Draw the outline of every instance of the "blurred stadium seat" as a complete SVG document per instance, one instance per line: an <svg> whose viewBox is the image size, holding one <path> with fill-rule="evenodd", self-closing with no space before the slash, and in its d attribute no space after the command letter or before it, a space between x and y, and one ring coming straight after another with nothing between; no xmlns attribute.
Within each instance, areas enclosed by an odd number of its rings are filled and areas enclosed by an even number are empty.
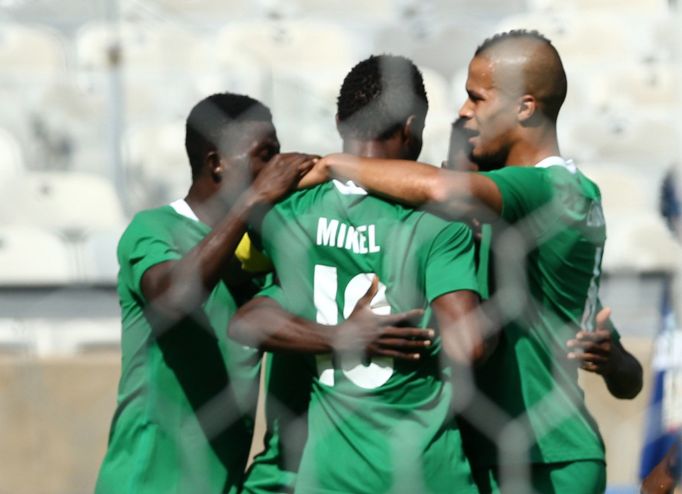
<svg viewBox="0 0 682 494"><path fill-rule="evenodd" d="M81 257L80 262L81 276L83 281L90 284L103 285L113 285L116 283L118 271L118 264L116 252L118 242L123 232L123 228L105 230L93 232L87 236L81 247Z"/></svg>
<svg viewBox="0 0 682 494"><path fill-rule="evenodd" d="M662 179L663 169L646 169L597 163L579 165L580 170L600 187L607 228L607 240L603 263L603 270L610 273L621 272L667 272L676 268L682 256L682 249L671 233L658 213L658 187Z"/></svg>
<svg viewBox="0 0 682 494"><path fill-rule="evenodd" d="M399 17L400 11L395 0L373 0L369 3L365 0L326 0L322 2L315 0L289 0L293 13L298 17L316 17L366 23L374 26L395 20Z"/></svg>
<svg viewBox="0 0 682 494"><path fill-rule="evenodd" d="M37 226L73 238L79 238L91 231L118 227L126 222L123 209L113 186L106 178L93 174L51 171L38 172L32 171L10 180L5 180L0 189L5 206L0 214L0 218L7 224ZM7 210L7 205L11 205L11 210Z"/></svg>
<svg viewBox="0 0 682 494"><path fill-rule="evenodd" d="M84 71L103 71L119 62L123 68L141 73L156 72L163 71L181 73L185 71L199 70L205 68L207 63L206 51L201 37L190 31L187 27L171 23L138 23L130 22L119 25L100 22L93 22L85 25L78 31L75 42L78 67Z"/></svg>
<svg viewBox="0 0 682 494"><path fill-rule="evenodd" d="M66 70L66 53L63 39L58 32L44 26L5 23L0 23L0 70L4 78L10 76L16 77L25 80L33 77L54 75Z"/></svg>
<svg viewBox="0 0 682 494"><path fill-rule="evenodd" d="M682 249L662 219L657 213L644 211L639 213L617 214L607 215L607 227L608 239L604 254L602 269L606 272L625 272L652 273L672 272L677 268L682 257Z"/></svg>
<svg viewBox="0 0 682 494"><path fill-rule="evenodd" d="M570 155L583 160L602 162L637 163L651 167L666 167L674 163L679 155L678 122L668 114L656 115L647 115L643 113L624 113L622 111L616 114L605 112L586 112L579 121L574 121L572 127L569 131L570 141L566 148L571 150Z"/></svg>
<svg viewBox="0 0 682 494"><path fill-rule="evenodd" d="M411 58L421 69L430 68L449 78L467 65L477 46L482 40L482 32L488 34L489 24L475 18L454 17L454 21L448 18L442 19L432 24L424 24L420 23L392 25L377 29L373 42L373 53L383 52L404 55Z"/></svg>
<svg viewBox="0 0 682 494"><path fill-rule="evenodd" d="M0 128L0 178L15 175L24 171L25 167L21 147L19 142L10 131Z"/></svg>
<svg viewBox="0 0 682 494"><path fill-rule="evenodd" d="M240 0L149 0L143 1L136 0L129 2L128 9L133 10L146 9L148 13L173 19L192 22L197 21L206 21L217 16L221 17L229 13L230 17L242 19L263 14L268 12L267 7L269 3L273 8L278 2L267 2L263 0L246 1Z"/></svg>
<svg viewBox="0 0 682 494"><path fill-rule="evenodd" d="M122 149L129 199L133 210L163 205L184 196L188 190L191 179L190 167L184 147L185 123L184 119L165 123L132 125L126 133L122 145Z"/></svg>
<svg viewBox="0 0 682 494"><path fill-rule="evenodd" d="M65 285L75 280L75 262L73 254L59 236L51 232L36 227L24 225L2 225L0 229L0 286L20 286Z"/></svg>
<svg viewBox="0 0 682 494"><path fill-rule="evenodd" d="M591 11L596 10L617 10L621 12L624 10L645 13L665 12L668 8L668 2L665 0L528 0L527 4L531 9L538 10L577 11L586 14Z"/></svg>
<svg viewBox="0 0 682 494"><path fill-rule="evenodd" d="M558 12L533 12L507 17L498 24L496 33L513 29L522 29L537 30L551 40L558 50L567 69L571 70L572 66L598 63L615 62L621 63L626 60L636 61L645 59L647 55L645 48L633 34L627 23L613 22L613 14L604 12L592 12L588 15L564 11Z"/></svg>
<svg viewBox="0 0 682 494"><path fill-rule="evenodd" d="M595 72L591 78L592 82L589 93L592 106L600 108L611 109L625 108L633 113L640 111L665 111L680 100L679 89L680 75L677 65L669 63L635 62L633 63L621 63L602 71Z"/></svg>
<svg viewBox="0 0 682 494"><path fill-rule="evenodd" d="M363 44L361 39L338 24L318 21L298 20L272 21L268 20L251 20L224 26L217 35L213 46L217 50L227 49L232 52L237 51L252 58L264 70L307 70L309 74L318 74L330 68L349 67L356 62Z"/></svg>

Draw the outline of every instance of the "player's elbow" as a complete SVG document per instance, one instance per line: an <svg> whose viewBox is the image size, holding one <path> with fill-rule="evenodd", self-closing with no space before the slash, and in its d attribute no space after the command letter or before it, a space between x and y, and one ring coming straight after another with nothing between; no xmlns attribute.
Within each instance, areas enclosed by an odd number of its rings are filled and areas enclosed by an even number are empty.
<svg viewBox="0 0 682 494"><path fill-rule="evenodd" d="M233 340L247 346L258 347L257 342L254 336L255 331L249 321L248 317L238 311L231 320L228 326L228 336Z"/></svg>

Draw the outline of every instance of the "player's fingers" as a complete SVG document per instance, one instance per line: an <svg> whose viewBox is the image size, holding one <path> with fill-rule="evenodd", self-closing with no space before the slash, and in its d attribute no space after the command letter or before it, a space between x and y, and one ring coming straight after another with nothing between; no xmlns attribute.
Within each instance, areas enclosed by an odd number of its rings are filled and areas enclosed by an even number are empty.
<svg viewBox="0 0 682 494"><path fill-rule="evenodd" d="M595 353L575 352L571 352L567 354L568 359L575 360L580 362L603 363L608 362L608 358L603 355Z"/></svg>
<svg viewBox="0 0 682 494"><path fill-rule="evenodd" d="M354 310L364 307L368 306L378 291L378 283L379 281L377 276L375 275L372 280L370 285L365 293L358 301L355 306Z"/></svg>
<svg viewBox="0 0 682 494"><path fill-rule="evenodd" d="M401 349L403 350L408 349L421 350L430 347L432 343L430 340L408 340L400 338L381 338L376 342L379 347L386 349Z"/></svg>
<svg viewBox="0 0 682 494"><path fill-rule="evenodd" d="M598 313L595 318L596 326L598 330L608 330L607 326L607 322L611 315L612 311L610 307L603 307Z"/></svg>
<svg viewBox="0 0 682 494"><path fill-rule="evenodd" d="M424 313L424 309L413 309L411 310L396 314L392 314L385 316L381 316L381 322L386 325L396 325L400 323L414 321L418 320Z"/></svg>
<svg viewBox="0 0 682 494"><path fill-rule="evenodd" d="M418 361L421 357L420 353L415 352L411 351L401 351L392 349L388 349L379 347L375 347L370 350L370 354L374 356L380 356L392 358L399 360L408 361Z"/></svg>
<svg viewBox="0 0 682 494"><path fill-rule="evenodd" d="M317 158L312 157L308 157L297 165L297 169L299 177L301 177L306 174L312 169L316 162Z"/></svg>
<svg viewBox="0 0 682 494"><path fill-rule="evenodd" d="M574 340L570 340L567 343L567 347L575 351L580 352L588 352L603 353L605 354L610 352L611 348L609 342L602 342Z"/></svg>
<svg viewBox="0 0 682 494"><path fill-rule="evenodd" d="M581 369L591 372L598 372L602 369L601 368L600 366L592 362L583 362L580 366Z"/></svg>
<svg viewBox="0 0 682 494"><path fill-rule="evenodd" d="M432 340L435 338L435 331L431 329L386 326L382 330L382 338L396 338L409 339Z"/></svg>

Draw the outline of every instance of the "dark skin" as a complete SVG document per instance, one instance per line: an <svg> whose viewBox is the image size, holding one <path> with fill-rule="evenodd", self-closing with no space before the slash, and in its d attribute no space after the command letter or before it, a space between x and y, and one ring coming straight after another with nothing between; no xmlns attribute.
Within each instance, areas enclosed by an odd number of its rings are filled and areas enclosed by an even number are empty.
<svg viewBox="0 0 682 494"><path fill-rule="evenodd" d="M232 338L245 344L267 351L316 354L321 353L353 353L364 352L369 355L390 357L402 360L418 360L422 350L429 347L434 336L434 331L417 328L396 327L397 324L409 323L422 316L423 310L414 310L386 316L377 315L370 308L370 304L378 289L378 278L375 277L369 289L358 302L348 319L339 325L331 326L322 325L288 313L275 301L266 297L257 297L241 308L230 323L229 333Z"/></svg>
<svg viewBox="0 0 682 494"><path fill-rule="evenodd" d="M230 335L239 341L265 349L282 349L281 337L298 339L296 346L300 349L302 337L310 346L307 350L313 353L327 352L331 349L340 352L352 351L363 346L372 354L416 361L420 356L418 351L428 347L434 332L413 328L395 327L415 317L420 312L410 311L400 314L385 316L376 315L369 308L369 304L376 293L377 278L357 305L348 320L333 329L288 314L272 300L255 299L237 312L230 326ZM458 291L443 295L434 300L432 305L440 327L445 353L452 360L467 365L481 358L486 354L485 342L478 318L474 316L478 308L478 295L468 291ZM389 159L396 158L416 158L420 151L421 134L424 120L411 115L394 135L384 140L366 140L345 136L343 146L344 152L360 156ZM370 342L367 337L373 327L381 328ZM415 338L417 341L403 341Z"/></svg>
<svg viewBox="0 0 682 494"><path fill-rule="evenodd" d="M194 180L186 197L186 201L201 221L213 227L212 231L193 249L180 260L161 263L148 269L142 277L141 284L142 294L157 313L171 320L178 320L200 306L219 281L226 276L236 247L244 234L249 216L256 208L269 205L289 192L314 163L315 157L297 153L279 154L279 143L272 123L260 122L245 123L243 134L230 153L222 152L217 149L208 149L204 157L204 167ZM254 176L253 184L248 186Z"/></svg>
<svg viewBox="0 0 682 494"><path fill-rule="evenodd" d="M676 490L679 480L679 464L680 460L679 455L679 446L676 442L666 454L659 464L649 473L642 483L641 490L641 494L673 494Z"/></svg>
<svg viewBox="0 0 682 494"><path fill-rule="evenodd" d="M642 367L635 357L625 350L619 340L613 339L609 323L611 308L604 308L596 315L596 329L590 332L586 331L579 331L574 339L568 340L567 345L571 351L567 355L569 359L578 361L583 370L601 375L604 379L609 391L614 397L622 399L631 399L637 396L643 385L642 372ZM623 373L627 376L627 380L621 377Z"/></svg>
<svg viewBox="0 0 682 494"><path fill-rule="evenodd" d="M459 112L459 117L465 121L463 127L470 135L471 159L486 169L496 166L532 166L547 157L560 155L556 129L556 115L560 104L561 78L547 76L557 72L557 62L546 46L533 41L521 40L481 54L472 59L466 84L468 97ZM495 182L483 174L443 169L412 161L367 159L349 154L332 154L320 160L302 182L307 186L333 177L352 180L374 194L415 207L425 207L447 217L462 220L474 219L490 223L501 217L503 198ZM618 398L633 398L642 388L642 369L636 359L611 337L611 332L600 331L592 334L582 332L579 340L588 350L581 359L584 370L602 375L610 392ZM520 85L518 81L526 81L526 86Z"/></svg>

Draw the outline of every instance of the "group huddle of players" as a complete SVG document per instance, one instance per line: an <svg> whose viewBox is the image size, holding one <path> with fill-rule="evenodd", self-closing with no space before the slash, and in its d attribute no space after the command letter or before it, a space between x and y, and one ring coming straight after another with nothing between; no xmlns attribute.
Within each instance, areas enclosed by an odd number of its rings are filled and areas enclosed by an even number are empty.
<svg viewBox="0 0 682 494"><path fill-rule="evenodd" d="M632 398L642 389L642 367L623 347L598 298L601 259L606 238L599 188L559 153L555 124L568 87L557 49L538 32L510 31L485 40L472 56L466 86L468 97L453 128L466 144L461 165L453 152L445 169L418 163L428 102L420 70L404 56L378 55L359 62L344 78L338 97L337 127L343 142L342 153L325 156L281 152L269 108L246 95L215 94L198 103L187 118L186 145L193 180L186 198L136 215L120 240L118 291L122 314L122 372L108 449L97 481L96 494L121 493L563 493L603 493L606 485L604 446L577 382L579 368L603 375L608 390L617 398ZM264 350L266 434L264 448L247 469Z"/></svg>

